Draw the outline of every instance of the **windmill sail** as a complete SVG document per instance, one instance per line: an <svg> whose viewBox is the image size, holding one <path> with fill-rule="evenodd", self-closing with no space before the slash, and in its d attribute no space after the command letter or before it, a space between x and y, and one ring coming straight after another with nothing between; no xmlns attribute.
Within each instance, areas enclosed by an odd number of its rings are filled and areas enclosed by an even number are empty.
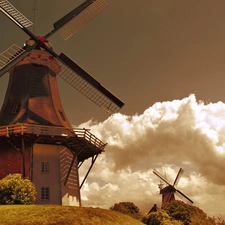
<svg viewBox="0 0 225 225"><path fill-rule="evenodd" d="M193 201L180 191L178 190L176 190L175 194L179 196L178 197L182 199L186 202L191 204L195 203Z"/></svg>
<svg viewBox="0 0 225 225"><path fill-rule="evenodd" d="M54 24L54 28L59 31L60 35L66 40L68 39L78 31L96 16L109 5L108 4L105 0L88 0L72 11L65 16Z"/></svg>
<svg viewBox="0 0 225 225"><path fill-rule="evenodd" d="M26 27L28 27L32 25L33 23L28 19L20 12L9 2L6 0L0 0L0 10L15 23L21 28Z"/></svg>
<svg viewBox="0 0 225 225"><path fill-rule="evenodd" d="M170 186L173 186L168 182L170 181L167 181L155 168L153 172L156 176L157 176L163 181Z"/></svg>
<svg viewBox="0 0 225 225"><path fill-rule="evenodd" d="M2 76L14 66L25 57L30 53L26 51L18 46L14 44L10 48L6 49L3 53L0 54L0 77Z"/></svg>
<svg viewBox="0 0 225 225"><path fill-rule="evenodd" d="M121 107L125 104L121 101L119 99L106 89L96 80L80 67L74 62L65 55L66 54L61 53L58 58L59 59L59 63L61 67L61 71L58 75L65 81L97 105L110 114L118 112Z"/></svg>
<svg viewBox="0 0 225 225"><path fill-rule="evenodd" d="M181 167L180 169L174 181L173 187L174 186L176 186L180 179L184 171Z"/></svg>

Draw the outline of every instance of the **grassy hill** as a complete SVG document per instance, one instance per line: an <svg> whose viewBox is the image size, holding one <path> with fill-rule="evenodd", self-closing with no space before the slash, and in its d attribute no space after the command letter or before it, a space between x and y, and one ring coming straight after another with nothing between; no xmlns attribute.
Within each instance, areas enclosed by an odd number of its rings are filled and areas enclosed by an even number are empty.
<svg viewBox="0 0 225 225"><path fill-rule="evenodd" d="M37 225L142 225L144 224L130 217L115 211L103 209L96 208L78 207L67 206L45 205L0 205L0 224L3 225Z"/></svg>

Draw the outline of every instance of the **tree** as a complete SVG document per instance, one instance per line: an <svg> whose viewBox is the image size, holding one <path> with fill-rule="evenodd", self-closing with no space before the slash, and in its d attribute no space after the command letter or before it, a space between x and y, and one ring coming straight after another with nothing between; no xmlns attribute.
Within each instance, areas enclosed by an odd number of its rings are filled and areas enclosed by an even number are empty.
<svg viewBox="0 0 225 225"><path fill-rule="evenodd" d="M220 216L214 217L214 219L216 223L216 225L225 225L225 219L223 215L218 215Z"/></svg>
<svg viewBox="0 0 225 225"><path fill-rule="evenodd" d="M165 212L167 211L161 210L156 211L158 212L153 212L149 214L146 224L149 225L182 225L184 224L180 221L170 219L172 218Z"/></svg>
<svg viewBox="0 0 225 225"><path fill-rule="evenodd" d="M175 200L165 205L164 209L171 218L175 220L181 221L185 224L183 225L197 225L201 224L208 225L215 225L215 220L212 218L207 216L207 214L197 207L187 204L183 203L185 202Z"/></svg>
<svg viewBox="0 0 225 225"><path fill-rule="evenodd" d="M141 215L139 208L131 202L118 202L120 203L115 203L114 205L110 207L110 211L111 210L117 211L130 216L136 219L140 219L142 217L142 213Z"/></svg>
<svg viewBox="0 0 225 225"><path fill-rule="evenodd" d="M30 180L22 178L21 174L11 174L0 180L0 204L32 204L35 202L36 198L36 192L35 188L33 184Z"/></svg>

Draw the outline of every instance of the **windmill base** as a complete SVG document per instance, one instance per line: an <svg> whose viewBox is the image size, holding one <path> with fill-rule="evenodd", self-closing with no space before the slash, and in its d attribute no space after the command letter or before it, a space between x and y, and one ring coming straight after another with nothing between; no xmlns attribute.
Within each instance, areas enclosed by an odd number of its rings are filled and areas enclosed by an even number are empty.
<svg viewBox="0 0 225 225"><path fill-rule="evenodd" d="M77 159L74 160L71 171L69 171L73 157L71 151L67 148L63 146L59 145L35 144L30 148L25 148L24 154L18 149L12 147L9 143L5 142L5 144L1 146L0 153L0 179L10 174L19 173L29 179L34 183L37 193L36 204L56 204L63 205L80 206L81 204L80 196L79 179L77 164ZM4 146L4 149L1 147Z"/></svg>

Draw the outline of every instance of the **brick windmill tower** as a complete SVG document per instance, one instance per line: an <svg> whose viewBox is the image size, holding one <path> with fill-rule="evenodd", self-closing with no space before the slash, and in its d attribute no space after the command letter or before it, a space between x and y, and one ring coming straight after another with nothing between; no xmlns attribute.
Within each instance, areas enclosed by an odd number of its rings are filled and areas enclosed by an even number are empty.
<svg viewBox="0 0 225 225"><path fill-rule="evenodd" d="M0 10L30 37L23 49L14 44L0 55L0 77L8 72L10 76L7 90L0 114L0 179L11 173L21 173L24 177L28 178L35 184L37 192L37 204L48 204L81 205L80 189L88 175L99 154L103 152L106 144L85 129L74 129L68 120L62 107L58 91L56 76L59 76L66 82L104 110L111 114L117 112L124 104L96 80L63 53L59 54L55 53L47 39L57 31L66 39L70 37L92 19L106 7L107 3L103 0L87 0L54 24L54 29L44 36L35 36L28 28L32 23L13 6L6 0L0 0ZM78 170L82 164L86 159L91 159L91 163L84 180L80 183Z"/></svg>
<svg viewBox="0 0 225 225"><path fill-rule="evenodd" d="M161 175L155 168L153 172L153 173L161 179L161 181L162 181L168 185L165 187L163 187L163 183L160 182L159 186L160 192L161 195L162 193L162 203L161 208L164 208L165 205L170 202L174 200L175 200L175 194L185 202L191 204L195 203L194 202L184 194L180 191L175 188L175 187L178 183L184 171L181 167L174 181L173 185L168 182L166 178Z"/></svg>

